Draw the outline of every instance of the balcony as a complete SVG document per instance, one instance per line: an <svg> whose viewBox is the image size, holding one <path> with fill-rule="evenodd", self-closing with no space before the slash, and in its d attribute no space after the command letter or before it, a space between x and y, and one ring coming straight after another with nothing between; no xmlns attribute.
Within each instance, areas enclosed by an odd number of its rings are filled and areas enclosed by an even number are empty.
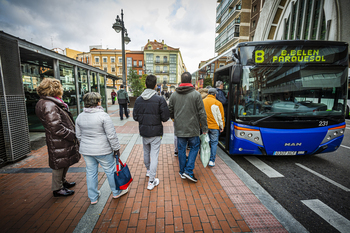
<svg viewBox="0 0 350 233"><path fill-rule="evenodd" d="M155 64L158 65L169 65L169 61L156 61Z"/></svg>
<svg viewBox="0 0 350 233"><path fill-rule="evenodd" d="M241 9L241 5L236 5L234 9L222 19L221 18L221 22L216 28L216 32L218 32L222 27L226 25L226 24L230 18L235 17L239 14ZM232 21L234 21L234 25L235 24L239 24L240 23L240 19L236 19ZM232 24L233 22L229 23Z"/></svg>
<svg viewBox="0 0 350 233"><path fill-rule="evenodd" d="M215 52L217 52L227 44L232 41L237 40L238 40L239 36L239 32L232 32L228 37L219 42L216 39L215 46Z"/></svg>
<svg viewBox="0 0 350 233"><path fill-rule="evenodd" d="M169 74L169 71L155 71L156 74L165 74L163 75Z"/></svg>

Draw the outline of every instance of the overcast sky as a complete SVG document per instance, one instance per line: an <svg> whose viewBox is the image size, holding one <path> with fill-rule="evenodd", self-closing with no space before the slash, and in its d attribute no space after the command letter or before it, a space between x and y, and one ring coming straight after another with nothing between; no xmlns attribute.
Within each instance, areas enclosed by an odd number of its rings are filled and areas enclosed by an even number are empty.
<svg viewBox="0 0 350 233"><path fill-rule="evenodd" d="M56 48L69 48L85 52L89 50L89 46L102 44L103 48L112 48L121 49L121 34L114 31L112 27L117 15L124 11L124 20L131 42L126 46L126 50L140 50L150 40L164 41L169 46L180 49L184 62L189 72L193 72L198 69L199 61L207 60L215 56L215 34L216 0L58 0L0 0L0 30L49 49Z"/></svg>

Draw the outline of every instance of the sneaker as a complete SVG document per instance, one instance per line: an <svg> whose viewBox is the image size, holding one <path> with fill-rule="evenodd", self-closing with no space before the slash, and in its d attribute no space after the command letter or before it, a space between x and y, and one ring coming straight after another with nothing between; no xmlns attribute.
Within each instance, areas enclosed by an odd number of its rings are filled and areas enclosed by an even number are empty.
<svg viewBox="0 0 350 233"><path fill-rule="evenodd" d="M194 182L197 182L197 179L193 176L195 175L190 175L186 173L183 173L183 177L184 176L188 179L189 179Z"/></svg>
<svg viewBox="0 0 350 233"><path fill-rule="evenodd" d="M178 156L178 152L174 152L174 155L175 157Z"/></svg>
<svg viewBox="0 0 350 233"><path fill-rule="evenodd" d="M122 192L116 196L113 196L113 199L116 199L122 196L127 193L128 193L129 189L128 187L126 190L122 190Z"/></svg>
<svg viewBox="0 0 350 233"><path fill-rule="evenodd" d="M179 174L181 178L181 179L185 179L187 178L183 175L184 173L179 172Z"/></svg>
<svg viewBox="0 0 350 233"><path fill-rule="evenodd" d="M91 201L91 205L94 205L98 203L98 200L101 195L101 191L99 189L98 191L98 197L96 201L92 202Z"/></svg>
<svg viewBox="0 0 350 233"><path fill-rule="evenodd" d="M147 170L146 175L146 177L149 177L150 175L150 170Z"/></svg>
<svg viewBox="0 0 350 233"><path fill-rule="evenodd" d="M210 160L208 165L212 167L215 166L215 162L211 161Z"/></svg>
<svg viewBox="0 0 350 233"><path fill-rule="evenodd" d="M153 182L150 182L149 180L147 188L149 190L151 190L155 187L159 185L159 179L157 178L155 178Z"/></svg>

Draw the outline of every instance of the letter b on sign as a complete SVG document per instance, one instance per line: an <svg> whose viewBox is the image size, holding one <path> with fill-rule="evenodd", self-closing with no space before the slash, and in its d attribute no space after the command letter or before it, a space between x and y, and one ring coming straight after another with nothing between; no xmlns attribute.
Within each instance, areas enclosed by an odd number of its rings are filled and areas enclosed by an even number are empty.
<svg viewBox="0 0 350 233"><path fill-rule="evenodd" d="M263 63L264 61L264 51L262 50L256 50L255 53L255 63Z"/></svg>

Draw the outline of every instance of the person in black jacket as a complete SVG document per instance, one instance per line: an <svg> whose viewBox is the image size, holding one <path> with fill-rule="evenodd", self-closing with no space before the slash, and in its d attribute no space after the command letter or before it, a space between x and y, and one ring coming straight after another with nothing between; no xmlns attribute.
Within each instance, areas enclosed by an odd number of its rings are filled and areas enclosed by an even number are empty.
<svg viewBox="0 0 350 233"><path fill-rule="evenodd" d="M157 95L156 89L157 78L153 75L148 75L146 79L146 85L147 89L145 89L141 96L136 99L133 111L133 116L134 120L139 122L139 130L140 134L143 138L144 159L144 163L146 167L147 171L146 176L150 177L149 178L147 189L151 190L159 184L159 179L155 178L157 169L158 161L158 156L160 148L161 142L161 137L163 134L163 127L162 122L168 121L170 115L168 107L166 102L164 98Z"/></svg>

